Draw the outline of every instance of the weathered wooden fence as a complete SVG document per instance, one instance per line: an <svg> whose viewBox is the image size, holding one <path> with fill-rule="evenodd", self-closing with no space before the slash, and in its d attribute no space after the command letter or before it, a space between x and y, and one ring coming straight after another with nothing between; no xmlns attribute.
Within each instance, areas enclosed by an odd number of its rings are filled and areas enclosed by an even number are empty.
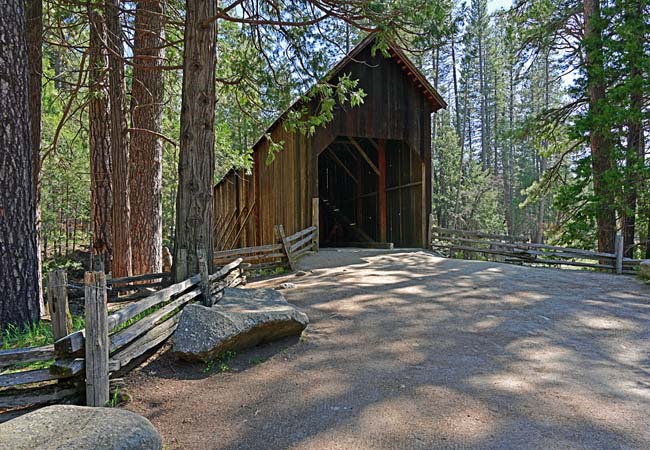
<svg viewBox="0 0 650 450"><path fill-rule="evenodd" d="M617 238L617 251L613 253L607 253L526 242L519 238L466 230L455 230L437 227L433 227L431 248L449 257L459 256L466 259L472 259L476 254L489 255L492 259L502 262L520 264L581 267L615 272L621 274L635 274L638 269L641 260L624 258L621 240Z"/></svg>
<svg viewBox="0 0 650 450"><path fill-rule="evenodd" d="M0 423L37 407L58 403L85 403L92 406L104 406L109 399L110 379L123 374L140 362L142 358L172 335L178 324L179 314L183 307L201 296L204 287L208 287L211 297L203 302L211 304L226 287L235 287L245 282L244 267L241 259L237 259L210 275L195 275L179 283L168 286L110 314L107 303L108 297L107 281L103 272L87 272L84 280L86 329L70 333L69 314L67 303L67 282L64 271L57 271L50 275L48 286L48 298L55 340L55 344L39 347L0 351L0 392ZM44 368L24 370L25 365L41 362Z"/></svg>
<svg viewBox="0 0 650 450"><path fill-rule="evenodd" d="M171 280L171 273L167 272L147 274L120 278L107 278L107 283L109 302L121 302L132 301L136 299L145 297L149 295L153 292L161 289L169 285Z"/></svg>
<svg viewBox="0 0 650 450"><path fill-rule="evenodd" d="M277 243L267 245L228 250L214 253L214 264L218 266L223 264L237 257L250 264L250 270L255 270L270 269L280 267L285 267L293 270L295 262L301 257L309 252L318 250L318 230L314 225L289 236L286 236L282 225L276 225L275 229L276 233Z"/></svg>
<svg viewBox="0 0 650 450"><path fill-rule="evenodd" d="M130 302L148 296L157 291L169 285L171 280L171 272L162 272L160 273L145 274L119 278L106 278L109 303ZM71 298L79 298L84 296L85 286L72 283L68 283L67 286L68 293Z"/></svg>

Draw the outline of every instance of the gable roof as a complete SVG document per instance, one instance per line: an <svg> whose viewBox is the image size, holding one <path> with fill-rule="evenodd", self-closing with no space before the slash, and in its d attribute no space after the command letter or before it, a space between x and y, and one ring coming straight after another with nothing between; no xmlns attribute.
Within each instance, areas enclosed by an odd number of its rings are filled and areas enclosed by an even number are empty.
<svg viewBox="0 0 650 450"><path fill-rule="evenodd" d="M444 100L422 73L400 48L389 40L387 50L390 56L394 58L399 67L404 71L411 81L425 96L435 111L446 108L447 104ZM323 79L331 78L341 72L348 63L357 61L356 56L376 41L376 34L372 33L367 36L334 66ZM293 104L289 109L294 106Z"/></svg>
<svg viewBox="0 0 650 450"><path fill-rule="evenodd" d="M395 45L389 41L387 51L405 73L410 80L425 96L433 108L434 112L447 107L447 104L434 87L430 84L426 78L407 56ZM338 75L349 63L360 62L356 58L360 53L375 42L376 38L376 33L371 33L360 42L322 77L321 81L328 80ZM271 132L285 117L288 112L302 104L303 100L303 96L299 96L286 108L266 130L265 134ZM264 134L255 143L252 148L254 149L260 142L264 140Z"/></svg>
<svg viewBox="0 0 650 450"><path fill-rule="evenodd" d="M431 105L434 112L447 107L447 103L444 100L422 73L400 48L389 40L387 50L389 54L395 61L416 88L420 90ZM363 39L336 64L328 72L321 80L328 80L337 76L349 63L360 62L356 58L360 53L375 42L376 38L376 33L371 33ZM251 146L253 153L260 143L265 141L265 135L271 132L285 117L287 113L303 103L303 96L299 96L267 127L265 131L255 143ZM218 185L230 175L238 170L238 168L231 168L216 185Z"/></svg>

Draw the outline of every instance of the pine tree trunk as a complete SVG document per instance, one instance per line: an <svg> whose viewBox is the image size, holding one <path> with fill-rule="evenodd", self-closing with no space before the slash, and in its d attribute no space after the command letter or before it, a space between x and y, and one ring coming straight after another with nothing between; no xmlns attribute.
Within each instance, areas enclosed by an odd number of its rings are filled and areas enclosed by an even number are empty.
<svg viewBox="0 0 650 450"><path fill-rule="evenodd" d="M499 116L498 103L497 99L498 95L498 74L496 70L494 71L493 102L494 108L493 112L492 133L492 151L493 173L496 176L498 173L498 140L497 131Z"/></svg>
<svg viewBox="0 0 650 450"><path fill-rule="evenodd" d="M594 192L599 202L596 215L598 248L600 252L614 253L616 227L615 198L611 184L607 179L613 168L613 144L607 124L602 124L601 116L606 113L601 109L606 96L606 81L604 71L602 29L599 0L584 0L584 14L585 30L584 34L585 58L587 73L587 87L589 102L589 112L595 119L589 134L590 138Z"/></svg>
<svg viewBox="0 0 650 450"><path fill-rule="evenodd" d="M452 34L451 39L451 59L452 65L451 69L452 73L454 95L455 109L455 127L456 131L459 141L462 141L461 133L462 135L461 128L458 85L456 66L455 36L456 35ZM453 23L453 15L450 22Z"/></svg>
<svg viewBox="0 0 650 450"><path fill-rule="evenodd" d="M463 168L464 160L465 138L465 134L468 124L470 121L468 117L469 113L468 94L469 89L467 83L464 88L463 113L463 121L461 129L461 134L459 146L459 158L458 175L455 194L453 223L452 228L457 230L458 224L458 220L460 213L461 194L464 172ZM471 141L470 139L469 152L471 154Z"/></svg>
<svg viewBox="0 0 650 450"><path fill-rule="evenodd" d="M90 27L90 70L89 74L90 86L90 93L88 110L89 120L89 140L91 176L91 215L93 243L93 269L111 272L113 248L112 215L113 194L111 173L112 169L112 161L110 149L110 128L107 78L108 58L102 43L105 39L105 23L100 8L95 4L89 6L88 11Z"/></svg>
<svg viewBox="0 0 650 450"><path fill-rule="evenodd" d="M26 26L29 68L29 91L30 131L31 135L30 139L32 151L33 165L34 193L35 217L39 290L39 305L41 317L48 314L45 307L42 286L41 222L41 155L40 151L41 139L41 118L42 64L42 35L43 31L42 12L42 0L26 0Z"/></svg>
<svg viewBox="0 0 650 450"><path fill-rule="evenodd" d="M640 175L640 168L644 163L644 133L642 120L643 116L643 48L640 43L644 41L643 12L643 0L632 1L624 13L626 26L636 34L638 45L631 46L626 59L630 72L629 76L631 85L629 118L627 126L628 130L626 154L626 166L624 190L625 196L625 207L622 215L623 221L624 256L633 258L635 241L638 194L638 189L643 181Z"/></svg>
<svg viewBox="0 0 650 450"><path fill-rule="evenodd" d="M437 156L439 163L436 171L432 168L432 198L439 197L436 206L438 225L442 227L447 227L448 219L448 213L443 203L446 198L446 183L443 164L443 156L441 150L437 145L437 119L435 114L432 119L432 127L431 136L432 140L431 151L431 160L433 164ZM438 90L439 74L439 49L437 46L432 55L432 64L434 80L434 89Z"/></svg>
<svg viewBox="0 0 650 450"><path fill-rule="evenodd" d="M546 196L542 195L539 201L537 220L537 236L534 242L543 244L544 242L545 219L546 209ZM545 57L544 64L544 109L548 110L550 106L550 79L549 54L547 50ZM543 145L544 147L544 154L540 155L539 160L539 173L538 180L543 177L547 169L547 159L546 155L549 151L549 143L548 139L544 139Z"/></svg>
<svg viewBox="0 0 650 450"><path fill-rule="evenodd" d="M190 274L199 272L197 253L197 247L201 247L205 250L210 270L212 267L213 243L213 184L215 156L214 145L216 44L216 20L203 24L204 20L216 15L218 2L213 0L187 0L186 5L186 14L181 121L179 176L179 186L177 198L176 233L174 256L174 275L177 280ZM186 263L182 261L181 255L186 255Z"/></svg>
<svg viewBox="0 0 650 450"><path fill-rule="evenodd" d="M162 271L162 162L163 144L161 139L164 92L164 72L153 68L162 65L165 56L164 45L164 2L157 0L139 0L136 7L133 80L131 103L132 125L129 160L132 253L134 274L153 273Z"/></svg>
<svg viewBox="0 0 650 450"><path fill-rule="evenodd" d="M126 117L126 98L123 60L122 29L120 21L118 0L105 0L105 15L106 19L109 68L110 135L112 163L113 204L113 250L112 277L119 277L130 276L132 272L132 262L130 224L129 175L129 159L128 132Z"/></svg>
<svg viewBox="0 0 650 450"><path fill-rule="evenodd" d="M482 43L482 31L479 30L478 40L479 66L479 78L480 100L480 116L481 138L481 162L483 170L487 170L490 165L488 160L487 149L487 113L486 88L484 68L483 41Z"/></svg>
<svg viewBox="0 0 650 450"><path fill-rule="evenodd" d="M513 141L512 132L514 124L514 69L511 61L509 61L508 74L509 72L509 103L508 108L509 112L508 119L508 129L512 131L508 137L508 150L502 150L502 155L504 198L505 207L504 212L508 236L514 236L514 230L513 194L512 185L512 168Z"/></svg>
<svg viewBox="0 0 650 450"><path fill-rule="evenodd" d="M21 0L5 0L0 20L0 84L0 180L0 296L0 329L10 323L21 325L39 320L39 287L36 235L36 224L34 195L33 156L30 132L28 54L26 43L26 26L25 3Z"/></svg>

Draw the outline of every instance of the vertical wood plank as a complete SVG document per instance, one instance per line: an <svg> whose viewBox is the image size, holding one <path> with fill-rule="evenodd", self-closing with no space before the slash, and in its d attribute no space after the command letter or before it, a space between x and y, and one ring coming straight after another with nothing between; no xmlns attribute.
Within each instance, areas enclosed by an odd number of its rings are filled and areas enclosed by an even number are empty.
<svg viewBox="0 0 650 450"><path fill-rule="evenodd" d="M52 330L53 336L55 341L71 333L72 331L72 319L69 309L67 291L67 275L65 270L60 269L49 272L48 277L47 293L48 299L48 307L51 320Z"/></svg>
<svg viewBox="0 0 650 450"><path fill-rule="evenodd" d="M379 242L387 242L387 208L386 185L386 168L385 139L378 139L378 168L380 172L378 179L378 214L379 236Z"/></svg>
<svg viewBox="0 0 650 450"><path fill-rule="evenodd" d="M312 215L311 222L312 220L312 225L316 227L316 229L313 233L314 237L313 244L313 250L318 252L319 248L319 235L320 231L319 224L319 198L315 196L312 200Z"/></svg>
<svg viewBox="0 0 650 450"><path fill-rule="evenodd" d="M106 281L104 272L86 272L84 277L85 289L85 330L86 402L87 406L103 406L109 401L109 344L107 318Z"/></svg>
<svg viewBox="0 0 650 450"><path fill-rule="evenodd" d="M421 165L422 170L421 201L422 232L423 242L423 247L429 249L431 248L432 238L433 214L430 212L431 206L427 207L427 201L428 197L425 179L426 180L427 175L426 165L423 161ZM427 213L428 209L430 213Z"/></svg>

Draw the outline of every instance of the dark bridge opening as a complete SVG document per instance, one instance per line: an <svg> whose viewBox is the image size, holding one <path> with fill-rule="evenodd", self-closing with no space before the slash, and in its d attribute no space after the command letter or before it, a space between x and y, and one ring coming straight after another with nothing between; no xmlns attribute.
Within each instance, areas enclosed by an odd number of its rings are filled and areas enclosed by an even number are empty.
<svg viewBox="0 0 650 450"><path fill-rule="evenodd" d="M423 180L424 166L419 156L404 141L343 137L337 137L319 156L318 162L319 210L320 243L322 247L353 246L386 246L391 243L397 247L421 247L424 241L423 226L425 194Z"/></svg>

